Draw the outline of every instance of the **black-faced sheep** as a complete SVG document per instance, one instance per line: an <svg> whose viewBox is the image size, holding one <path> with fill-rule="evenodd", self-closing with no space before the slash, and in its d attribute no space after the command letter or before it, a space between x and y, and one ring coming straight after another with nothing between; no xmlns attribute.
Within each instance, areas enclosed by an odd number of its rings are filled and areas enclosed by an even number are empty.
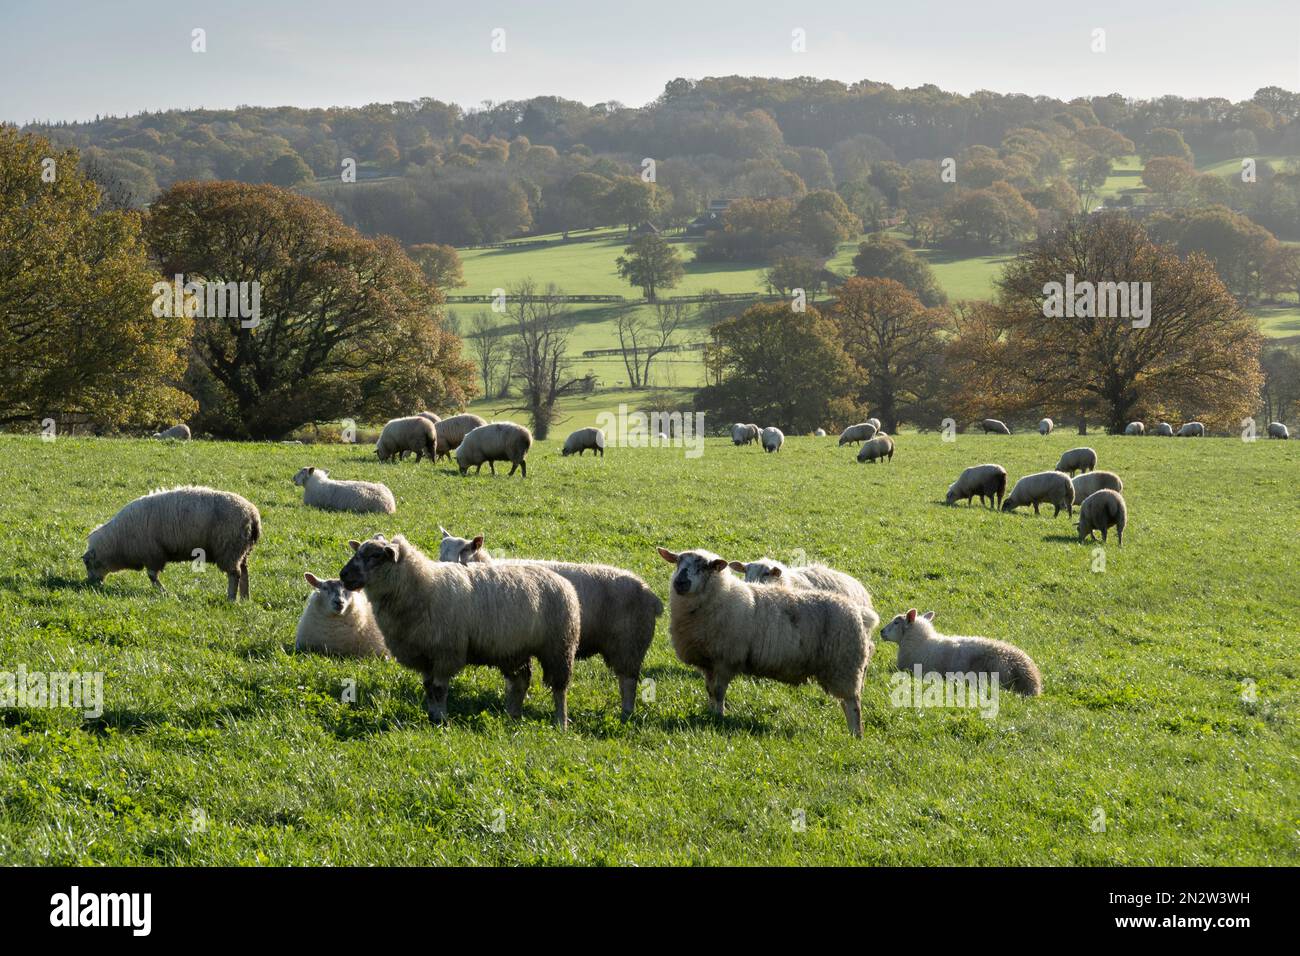
<svg viewBox="0 0 1300 956"><path fill-rule="evenodd" d="M391 420L386 423L375 446L375 453L380 461L387 461L394 458L401 461L407 452L415 452L417 462L426 454L433 458L435 445L435 425L426 418L419 416L411 416Z"/></svg>
<svg viewBox="0 0 1300 956"><path fill-rule="evenodd" d="M981 425L985 434L993 433L1007 435L1011 434L1010 430L1006 424L1002 421L990 418L982 420Z"/></svg>
<svg viewBox="0 0 1300 956"><path fill-rule="evenodd" d="M983 637L939 634L933 625L934 611L919 616L914 608L893 618L881 631L882 639L898 644L897 671L915 673L916 665L920 665L922 674L988 674L991 681L995 676L1000 686L1028 696L1039 696L1043 685L1038 668L1028 654L1013 645Z"/></svg>
<svg viewBox="0 0 1300 956"><path fill-rule="evenodd" d="M872 439L862 444L856 458L857 463L870 462L874 463L880 460L887 460L891 462L894 451L894 443L891 437L884 433L878 432Z"/></svg>
<svg viewBox="0 0 1300 956"><path fill-rule="evenodd" d="M295 637L295 651L349 657L390 656L368 600L363 592L347 590L339 579L321 580L308 571L303 576L312 589L297 626Z"/></svg>
<svg viewBox="0 0 1300 956"><path fill-rule="evenodd" d="M1289 432L1287 426L1281 422L1271 422L1267 427L1268 436L1272 439L1278 439L1285 440L1289 439Z"/></svg>
<svg viewBox="0 0 1300 956"><path fill-rule="evenodd" d="M1123 482L1118 476L1111 472L1103 471L1093 471L1071 479L1074 489L1074 505L1079 506L1093 493L1102 489L1110 489L1120 493L1123 489Z"/></svg>
<svg viewBox="0 0 1300 956"><path fill-rule="evenodd" d="M1080 543L1097 531L1101 532L1103 542L1107 541L1107 532L1110 527L1115 526L1119 545L1122 546L1122 541L1127 522L1127 507L1124 499L1119 492L1109 489L1102 489L1088 496L1080 508L1080 518L1077 526Z"/></svg>
<svg viewBox="0 0 1300 956"><path fill-rule="evenodd" d="M1042 418L1038 424L1038 430L1040 434L1045 436L1050 434L1054 428L1054 423L1052 419L1048 418Z"/></svg>
<svg viewBox="0 0 1300 956"><path fill-rule="evenodd" d="M841 447L847 444L863 442L872 439L878 430L878 426L870 422L863 422L849 426L842 431L838 443Z"/></svg>
<svg viewBox="0 0 1300 956"><path fill-rule="evenodd" d="M961 500L967 500L969 506L975 496L981 497L981 504L997 508L1001 506L1006 491L1007 481L1007 472L1002 466L995 464L985 464L966 468L948 489L946 499L947 505L954 505Z"/></svg>
<svg viewBox="0 0 1300 956"><path fill-rule="evenodd" d="M396 509L394 496L388 487L381 483L358 481L342 481L331 479L325 470L309 466L298 470L293 479L294 484L304 488L304 504L326 510L365 513L370 512L392 514Z"/></svg>
<svg viewBox="0 0 1300 956"><path fill-rule="evenodd" d="M1039 514L1040 504L1052 504L1054 508L1053 518L1062 510L1067 510L1068 515L1072 517L1074 493L1073 485L1069 476L1061 471L1046 471L1023 477L1017 481L1010 494L1004 499L1001 510L1005 513L1013 511L1017 507L1032 505L1035 514Z"/></svg>
<svg viewBox="0 0 1300 956"><path fill-rule="evenodd" d="M1174 434L1172 427L1168 422L1161 422L1156 426L1155 435L1158 437L1172 437Z"/></svg>
<svg viewBox="0 0 1300 956"><path fill-rule="evenodd" d="M783 445L785 436L781 430L773 426L762 428L761 437L761 443L764 451L769 453L779 451Z"/></svg>
<svg viewBox="0 0 1300 956"><path fill-rule="evenodd" d="M590 449L597 455L603 458L606 441L604 433L600 428L589 427L576 430L567 437L561 451L562 455L566 457L575 453L582 456L585 451Z"/></svg>
<svg viewBox="0 0 1300 956"><path fill-rule="evenodd" d="M436 439L435 460L450 456L457 449L468 433L474 429L487 424L486 420L479 416L471 413L464 413L439 420L435 425Z"/></svg>
<svg viewBox="0 0 1300 956"><path fill-rule="evenodd" d="M533 443L533 436L526 427L510 422L494 422L474 429L467 434L456 450L456 461L461 474L466 475L470 467L476 467L476 474L481 473L481 465L488 462L491 474L495 474L494 461L511 462L510 476L518 469L525 478L527 474L526 457Z"/></svg>
<svg viewBox="0 0 1300 956"><path fill-rule="evenodd" d="M1080 447L1063 452L1054 470L1061 472L1065 472L1072 476L1077 471L1087 472L1095 469L1097 465L1097 454L1092 448Z"/></svg>

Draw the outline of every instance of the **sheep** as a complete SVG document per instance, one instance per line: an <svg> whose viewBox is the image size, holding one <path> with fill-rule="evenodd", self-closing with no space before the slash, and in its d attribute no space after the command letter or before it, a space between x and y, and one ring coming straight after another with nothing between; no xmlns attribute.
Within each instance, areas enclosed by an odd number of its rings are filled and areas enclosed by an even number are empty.
<svg viewBox="0 0 1300 956"><path fill-rule="evenodd" d="M435 413L426 410L418 413L419 417L425 418L436 425L436 424L442 420L440 416Z"/></svg>
<svg viewBox="0 0 1300 956"><path fill-rule="evenodd" d="M603 458L606 441L604 433L600 428L590 427L576 430L567 436L561 454L566 457L577 452L581 457L586 450L591 449L596 454Z"/></svg>
<svg viewBox="0 0 1300 956"><path fill-rule="evenodd" d="M781 430L773 426L762 429L761 435L761 443L764 451L769 453L779 451L783 445L784 441L784 435Z"/></svg>
<svg viewBox="0 0 1300 956"><path fill-rule="evenodd" d="M750 444L760 440L760 431L756 425L743 423L735 423L731 428L731 437L734 445L740 446Z"/></svg>
<svg viewBox="0 0 1300 956"><path fill-rule="evenodd" d="M494 422L475 429L467 434L456 450L456 461L461 474L466 475L470 467L476 466L476 474L481 473L481 465L488 462L491 473L495 474L494 461L510 461L512 466L507 476L513 475L517 469L521 471L521 476L525 478L527 473L526 457L533 443L533 436L526 427L510 422Z"/></svg>
<svg viewBox="0 0 1300 956"><path fill-rule="evenodd" d="M954 505L960 500L967 500L969 507L975 496L980 496L982 506L987 504L991 507L1001 507L1007 484L1007 472L1002 466L990 463L966 468L949 488L946 497L946 505Z"/></svg>
<svg viewBox="0 0 1300 956"><path fill-rule="evenodd" d="M844 572L819 564L790 568L772 559L764 557L747 563L733 561L728 564L730 568L742 574L746 582L752 584L766 584L837 593L854 603L873 608L871 597L865 587L856 579Z"/></svg>
<svg viewBox="0 0 1300 956"><path fill-rule="evenodd" d="M1176 434L1176 437L1205 437L1205 428L1204 424L1198 421L1186 422L1181 426Z"/></svg>
<svg viewBox="0 0 1300 956"><path fill-rule="evenodd" d="M1042 418L1038 424L1038 430L1040 434L1045 436L1050 434L1054 428L1054 423L1052 419L1048 418Z"/></svg>
<svg viewBox="0 0 1300 956"><path fill-rule="evenodd" d="M1097 465L1097 456L1094 449L1087 447L1079 447L1067 451L1062 454L1055 467L1055 471L1066 472L1072 476L1077 471L1087 472L1095 469Z"/></svg>
<svg viewBox="0 0 1300 956"><path fill-rule="evenodd" d="M1072 483L1074 490L1074 502L1076 506L1081 505L1090 495L1099 490L1107 488L1121 493L1123 489L1123 482L1118 476L1111 472L1094 470L1088 473L1082 474L1072 479Z"/></svg>
<svg viewBox="0 0 1300 956"><path fill-rule="evenodd" d="M1139 421L1133 421L1128 424L1124 431L1124 435L1137 436L1141 436L1145 434L1145 426L1143 422Z"/></svg>
<svg viewBox="0 0 1300 956"><path fill-rule="evenodd" d="M871 633L880 620L873 610L831 592L747 584L727 572L728 561L704 549L674 553L660 546L658 554L675 567L670 594L670 639L680 661L703 672L712 712L724 717L726 689L733 677L741 673L797 685L814 679L827 694L840 700L849 730L856 738L862 735L860 698L863 676L874 648Z"/></svg>
<svg viewBox="0 0 1300 956"><path fill-rule="evenodd" d="M1174 433L1170 424L1166 422L1161 422L1156 426L1155 435L1159 437L1172 437Z"/></svg>
<svg viewBox="0 0 1300 956"><path fill-rule="evenodd" d="M507 680L505 703L508 715L519 718L531 678L531 658L537 657L554 700L554 723L561 728L567 727L567 695L579 633L580 612L576 592L566 580L543 567L520 565L462 565L433 562L399 534L390 541L378 536L363 543L349 541L353 553L338 575L346 589L366 592L387 647L399 663L421 673L426 694L425 709L433 724L445 722L451 678L469 664L498 667Z"/></svg>
<svg viewBox="0 0 1300 956"><path fill-rule="evenodd" d="M1023 477L1016 482L1010 494L1003 501L1001 511L1007 513L1018 507L1032 505L1035 514L1039 514L1040 504L1051 503L1054 508L1053 518L1059 514L1060 510L1067 510L1068 515L1072 518L1073 510L1074 490L1069 476L1062 472L1053 470L1037 473Z"/></svg>
<svg viewBox="0 0 1300 956"><path fill-rule="evenodd" d="M1117 533L1118 543L1122 548L1122 540L1127 521L1127 509L1125 500L1118 491L1106 488L1095 492L1086 498L1080 508L1080 518L1077 526L1080 543L1084 541L1085 537L1091 537L1095 531L1101 531L1103 544L1107 539L1107 531L1110 526L1115 526Z"/></svg>
<svg viewBox="0 0 1300 956"><path fill-rule="evenodd" d="M894 617L881 631L881 639L898 644L897 671L915 673L918 664L923 674L988 674L992 680L995 675L1000 686L1027 696L1040 696L1042 689L1041 675L1035 663L1023 650L1004 642L983 637L946 635L940 633L933 627L934 611L921 615L913 608Z"/></svg>
<svg viewBox="0 0 1300 956"><path fill-rule="evenodd" d="M375 446L375 453L380 461L387 461L395 456L399 460L404 459L406 452L415 452L417 464L426 453L433 459L435 444L435 425L426 418L419 416L392 419L386 423Z"/></svg>
<svg viewBox="0 0 1300 956"><path fill-rule="evenodd" d="M1273 439L1289 440L1289 432L1287 426L1281 422L1270 422L1267 427L1268 436Z"/></svg>
<svg viewBox="0 0 1300 956"><path fill-rule="evenodd" d="M435 424L436 442L435 460L450 456L453 451L457 449L468 433L474 429L487 424L486 420L476 414L464 413L441 420Z"/></svg>
<svg viewBox="0 0 1300 956"><path fill-rule="evenodd" d="M878 418L872 417L866 420L866 424L871 424L877 432L881 431L882 427L881 421Z"/></svg>
<svg viewBox="0 0 1300 956"><path fill-rule="evenodd" d="M814 437L826 437L827 433L824 429L819 427L814 432Z"/></svg>
<svg viewBox="0 0 1300 956"><path fill-rule="evenodd" d="M89 585L99 585L108 574L123 570L145 570L155 589L164 591L158 575L170 562L211 562L228 575L228 600L249 599L248 556L262 535L259 509L239 495L202 486L182 486L168 490L158 490L126 504L113 518L91 531L83 558Z"/></svg>
<svg viewBox="0 0 1300 956"><path fill-rule="evenodd" d="M396 509L394 496L387 486L381 483L358 481L343 481L331 479L324 469L309 466L301 468L294 476L293 483L304 488L304 504L326 510L336 511L394 513Z"/></svg>
<svg viewBox="0 0 1300 956"><path fill-rule="evenodd" d="M389 657L388 651L369 602L363 592L347 590L339 579L323 580L307 571L303 576L312 589L298 623L295 638L295 650L300 653L310 652L349 657Z"/></svg>
<svg viewBox="0 0 1300 956"><path fill-rule="evenodd" d="M642 663L653 639L657 618L664 610L663 603L641 578L629 571L607 565L523 559L493 559L483 544L482 534L469 540L453 536L441 528L439 559L468 565L478 563L537 565L551 570L569 582L576 591L580 607L580 633L576 660L599 655L618 680L623 720L629 719L634 711Z"/></svg>
<svg viewBox="0 0 1300 956"><path fill-rule="evenodd" d="M879 429L878 427L870 422L864 422L847 427L840 435L838 444L841 448L846 444L863 442L871 440Z"/></svg>
<svg viewBox="0 0 1300 956"><path fill-rule="evenodd" d="M862 444L856 459L859 464L868 461L875 462L881 459L886 459L892 462L892 456L894 452L894 444L891 437L879 431L874 438Z"/></svg>
<svg viewBox="0 0 1300 956"><path fill-rule="evenodd" d="M155 439L172 439L180 441L189 441L191 438L191 430L186 424L181 423L156 433L152 437Z"/></svg>
<svg viewBox="0 0 1300 956"><path fill-rule="evenodd" d="M990 418L984 419L981 423L985 434L993 433L1007 435L1011 434L1010 430L1006 424L999 420Z"/></svg>

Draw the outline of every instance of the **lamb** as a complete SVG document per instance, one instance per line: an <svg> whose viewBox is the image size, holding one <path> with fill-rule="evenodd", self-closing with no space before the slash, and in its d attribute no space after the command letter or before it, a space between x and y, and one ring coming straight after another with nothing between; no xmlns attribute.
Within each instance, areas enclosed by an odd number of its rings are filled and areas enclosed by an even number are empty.
<svg viewBox="0 0 1300 956"><path fill-rule="evenodd" d="M553 696L556 726L567 727L567 695L579 633L580 612L576 593L569 583L547 568L523 565L462 565L433 562L400 535L389 541L379 536L365 542L349 541L354 553L338 574L345 588L366 592L387 647L398 662L421 673L426 694L425 709L434 724L445 722L451 678L469 664L497 667L507 679L506 710L511 717L520 717L531 678L531 658L536 657Z"/></svg>
<svg viewBox="0 0 1300 956"><path fill-rule="evenodd" d="M1198 421L1184 423L1177 432L1177 437L1205 437L1205 428L1204 424Z"/></svg>
<svg viewBox="0 0 1300 956"><path fill-rule="evenodd" d="M1060 471L1045 471L1023 477L1017 481L1010 494L1003 501L1001 510L1005 513L1013 511L1017 507L1032 505L1035 514L1039 514L1039 504L1051 503L1054 508L1053 518L1061 511L1065 509L1071 518L1073 511L1074 491L1070 476Z"/></svg>
<svg viewBox="0 0 1300 956"><path fill-rule="evenodd" d="M870 424L874 427L875 431L879 432L882 428L881 422L878 418L872 417L866 420L866 424Z"/></svg>
<svg viewBox="0 0 1300 956"><path fill-rule="evenodd" d="M526 457L533 443L533 436L526 427L510 422L495 422L478 427L467 434L456 450L456 461L461 474L466 475L470 467L476 467L476 474L481 473L481 465L488 462L491 473L495 474L494 461L510 461L511 467L508 476L519 470L525 479L527 474Z"/></svg>
<svg viewBox="0 0 1300 956"><path fill-rule="evenodd" d="M1174 433L1170 424L1166 422L1161 422L1156 426L1155 435L1159 437L1172 437Z"/></svg>
<svg viewBox="0 0 1300 956"><path fill-rule="evenodd" d="M1134 436L1141 436L1145 434L1145 426L1143 422L1139 421L1133 421L1128 424L1125 429L1124 434Z"/></svg>
<svg viewBox="0 0 1300 956"><path fill-rule="evenodd" d="M767 584L836 593L855 603L872 609L872 600L866 588L856 579L845 573L821 564L790 568L772 559L766 557L746 563L731 561L729 567L743 575L746 582L753 584Z"/></svg>
<svg viewBox="0 0 1300 956"><path fill-rule="evenodd" d="M969 507L975 496L980 496L982 506L986 504L992 507L1001 507L1007 484L1007 472L1002 466L990 463L966 468L948 489L946 499L947 505L954 505L960 500L967 500Z"/></svg>
<svg viewBox="0 0 1300 956"><path fill-rule="evenodd" d="M999 686L1028 696L1041 695L1042 685L1040 673L1032 659L1023 650L1004 642L976 636L953 636L940 634L933 626L934 611L921 615L913 608L894 617L881 631L881 639L898 644L897 671L915 673L916 666L920 665L922 673L957 674L975 673L996 676Z"/></svg>
<svg viewBox="0 0 1300 956"><path fill-rule="evenodd" d="M784 435L781 430L772 426L762 429L761 435L761 443L765 452L776 452L780 450L784 442Z"/></svg>
<svg viewBox="0 0 1300 956"><path fill-rule="evenodd" d="M831 592L747 584L727 572L729 562L704 549L675 553L661 547L657 553L675 567L670 597L670 639L680 661L703 672L712 712L725 715L725 694L731 679L741 673L797 685L814 679L826 693L840 700L849 730L856 737L863 735L860 700L863 676L874 647L870 632L880 620L873 610Z"/></svg>
<svg viewBox="0 0 1300 956"><path fill-rule="evenodd" d="M322 581L309 571L303 575L312 590L298 623L295 638L295 651L349 657L389 657L388 651L368 600L362 592L349 591L338 578Z"/></svg>
<svg viewBox="0 0 1300 956"><path fill-rule="evenodd" d="M868 421L849 426L840 435L838 444L842 447L846 444L863 442L871 440L880 428Z"/></svg>
<svg viewBox="0 0 1300 956"><path fill-rule="evenodd" d="M172 439L180 441L189 441L191 438L191 430L186 424L180 423L157 433L152 436L155 439Z"/></svg>
<svg viewBox="0 0 1300 956"><path fill-rule="evenodd" d="M359 512L395 513L396 508L394 496L387 486L381 483L358 481L342 481L331 479L324 469L308 466L300 469L293 478L293 483L304 488L304 504L325 510Z"/></svg>
<svg viewBox="0 0 1300 956"><path fill-rule="evenodd" d="M819 427L814 432L814 437L826 437L827 433L824 429Z"/></svg>
<svg viewBox="0 0 1300 956"><path fill-rule="evenodd" d="M993 433L1007 435L1011 434L1010 430L1006 424L999 420L990 418L984 419L981 423L985 434Z"/></svg>
<svg viewBox="0 0 1300 956"><path fill-rule="evenodd" d="M387 461L395 456L400 460L409 452L415 452L417 464L426 453L433 459L435 444L435 425L426 418L419 416L391 419L386 423L375 446L375 452L380 461Z"/></svg>
<svg viewBox="0 0 1300 956"><path fill-rule="evenodd" d="M606 442L604 432L598 428L590 427L576 430L567 437L561 452L564 457L576 453L582 456L585 451L589 449L603 458Z"/></svg>
<svg viewBox="0 0 1300 956"><path fill-rule="evenodd" d="M580 633L576 659L599 655L617 678L621 695L622 719L628 720L634 711L642 664L652 642L658 616L664 611L663 603L641 578L629 571L606 565L520 559L494 560L484 547L482 534L470 540L452 536L443 528L438 559L469 565L479 563L532 565L547 568L567 580L576 590L580 607Z"/></svg>
<svg viewBox="0 0 1300 956"><path fill-rule="evenodd" d="M1111 472L1103 471L1093 471L1071 479L1074 489L1074 505L1080 505L1093 493L1102 489L1110 489L1120 493L1123 489L1123 482L1118 476Z"/></svg>
<svg viewBox="0 0 1300 956"><path fill-rule="evenodd" d="M122 570L145 570L155 589L164 590L158 576L168 562L211 562L228 575L228 600L249 599L248 556L262 535L259 509L239 495L202 486L183 486L168 490L158 490L126 504L114 517L91 532L83 558L89 585L100 585L107 575Z"/></svg>
<svg viewBox="0 0 1300 956"><path fill-rule="evenodd" d="M1038 424L1038 430L1040 434L1045 436L1050 434L1054 428L1054 423L1052 419L1048 418L1042 418Z"/></svg>
<svg viewBox="0 0 1300 956"><path fill-rule="evenodd" d="M886 459L892 462L892 456L894 452L894 444L891 437L883 433L877 433L876 436L862 445L856 459L859 464L868 461L875 462L881 459Z"/></svg>
<svg viewBox="0 0 1300 956"><path fill-rule="evenodd" d="M1080 509L1080 518L1078 524L1079 541L1092 536L1095 531L1101 531L1103 544L1107 539L1108 527L1115 526L1117 533L1118 542L1121 547L1123 536L1127 521L1127 507L1124 499L1119 492L1111 489L1103 489L1095 492L1085 499Z"/></svg>
<svg viewBox="0 0 1300 956"><path fill-rule="evenodd" d="M1273 439L1289 440L1289 432L1287 426L1281 422L1271 422L1267 427L1268 436Z"/></svg>
<svg viewBox="0 0 1300 956"><path fill-rule="evenodd" d="M1067 451L1062 454L1056 466L1056 472L1066 472L1072 476L1077 471L1087 472L1095 469L1097 465L1097 456L1094 449L1086 447L1079 447Z"/></svg>
<svg viewBox="0 0 1300 956"><path fill-rule="evenodd" d="M438 421L435 426L436 438L436 449L435 460L450 456L459 446L469 432L489 423L479 415L464 413Z"/></svg>

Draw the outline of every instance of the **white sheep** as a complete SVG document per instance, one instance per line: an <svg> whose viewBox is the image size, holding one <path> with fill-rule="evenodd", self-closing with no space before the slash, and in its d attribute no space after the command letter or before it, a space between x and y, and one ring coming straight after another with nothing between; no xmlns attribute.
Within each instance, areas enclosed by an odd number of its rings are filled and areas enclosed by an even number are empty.
<svg viewBox="0 0 1300 956"><path fill-rule="evenodd" d="M1048 418L1042 418L1038 424L1038 430L1040 434L1045 436L1050 434L1054 428L1054 423L1052 419Z"/></svg>
<svg viewBox="0 0 1300 956"><path fill-rule="evenodd" d="M442 420L440 416L433 412L425 410L418 413L420 418L421 417L425 418L436 425L436 424Z"/></svg>
<svg viewBox="0 0 1300 956"><path fill-rule="evenodd" d="M858 463L863 463L868 461L875 462L884 459L891 462L894 451L894 443L891 437L882 432L878 432L872 439L862 444L856 458Z"/></svg>
<svg viewBox="0 0 1300 956"><path fill-rule="evenodd" d="M1141 436L1145 434L1145 424L1139 420L1128 423L1123 434L1133 436Z"/></svg>
<svg viewBox="0 0 1300 956"><path fill-rule="evenodd" d="M1039 514L1040 504L1052 504L1054 508L1053 518L1062 510L1067 510L1068 515L1072 517L1073 511L1074 490L1070 477L1061 471L1045 471L1023 477L1017 481L1010 494L1004 499L1001 510L1005 513L1013 511L1017 507L1032 505L1035 514Z"/></svg>
<svg viewBox="0 0 1300 956"><path fill-rule="evenodd" d="M866 420L866 424L871 424L877 432L881 431L882 427L881 421L878 418L872 417Z"/></svg>
<svg viewBox="0 0 1300 956"><path fill-rule="evenodd" d="M960 500L967 500L969 507L975 496L980 497L982 505L1000 508L1006 491L1007 481L1007 472L1002 466L990 463L966 468L949 488L946 495L946 503L953 506Z"/></svg>
<svg viewBox="0 0 1300 956"><path fill-rule="evenodd" d="M497 667L507 679L506 710L511 717L520 717L531 678L530 658L537 658L554 700L556 726L567 727L567 694L579 637L580 608L573 586L553 572L539 566L479 564L470 566L432 561L400 535L387 542L381 535L365 542L349 541L354 553L338 575L348 590L366 592L387 647L398 662L421 673L426 694L426 712L433 723L445 722L450 680L469 664Z"/></svg>
<svg viewBox="0 0 1300 956"><path fill-rule="evenodd" d="M1007 435L1011 434L1010 430L1006 424L999 420L990 418L982 420L981 425L985 434L994 433Z"/></svg>
<svg viewBox="0 0 1300 956"><path fill-rule="evenodd" d="M115 516L92 531L82 558L90 585L100 584L108 574L123 570L145 570L155 589L164 590L158 576L168 562L194 562L200 567L210 562L228 575L228 599L249 598L248 557L261 535L260 513L252 503L238 495L201 486L183 486L168 490L157 490L125 505Z"/></svg>
<svg viewBox="0 0 1300 956"><path fill-rule="evenodd" d="M770 558L765 557L746 563L733 561L729 563L730 568L742 574L748 584L765 584L837 593L851 601L872 608L872 601L868 591L857 579L848 574L821 564L808 565L792 568Z"/></svg>
<svg viewBox="0 0 1300 956"><path fill-rule="evenodd" d="M1198 421L1191 421L1183 424L1176 433L1178 437L1204 437L1206 432L1204 424Z"/></svg>
<svg viewBox="0 0 1300 956"><path fill-rule="evenodd" d="M814 437L826 437L827 435L826 431L822 428L818 427L814 432Z"/></svg>
<svg viewBox="0 0 1300 956"><path fill-rule="evenodd" d="M359 512L395 513L396 507L394 496L388 487L381 483L361 481L344 481L331 479L324 469L308 466L300 469L293 478L294 484L304 488L304 504L324 510Z"/></svg>
<svg viewBox="0 0 1300 956"><path fill-rule="evenodd" d="M395 457L397 461L403 459L407 452L415 452L417 464L426 453L433 459L435 446L435 425L426 418L419 416L411 416L391 420L386 423L375 446L375 452L380 461L387 461Z"/></svg>
<svg viewBox="0 0 1300 956"><path fill-rule="evenodd" d="M1094 449L1087 447L1079 447L1063 452L1058 461L1055 470L1059 472L1065 472L1072 476L1077 471L1087 472L1095 469L1097 465L1097 455Z"/></svg>
<svg viewBox="0 0 1300 956"><path fill-rule="evenodd" d="M575 453L581 456L588 449L593 450L594 454L603 457L606 443L605 434L600 428L589 427L576 430L567 437L562 449L562 456L566 457Z"/></svg>
<svg viewBox="0 0 1300 956"><path fill-rule="evenodd" d="M1071 479L1074 490L1074 502L1076 506L1080 505L1093 493L1102 489L1110 489L1121 493L1123 489L1123 483L1119 476L1107 471L1092 471Z"/></svg>
<svg viewBox="0 0 1300 956"><path fill-rule="evenodd" d="M1023 650L1004 642L976 636L941 635L933 626L934 611L921 615L913 608L894 617L881 631L881 639L898 644L897 671L913 673L919 664L922 674L988 674L991 681L995 677L1000 686L1028 696L1039 696L1042 689L1041 676L1035 663Z"/></svg>
<svg viewBox="0 0 1300 956"><path fill-rule="evenodd" d="M1095 492L1087 497L1080 508L1080 518L1077 526L1080 543L1097 531L1101 532L1103 543L1107 540L1108 527L1115 526L1117 533L1118 543L1122 547L1122 541L1127 522L1127 508L1123 496L1117 491L1110 489L1103 489Z"/></svg>
<svg viewBox="0 0 1300 956"><path fill-rule="evenodd" d="M868 421L849 426L842 431L838 443L841 447L846 444L863 442L872 439L878 430L878 426Z"/></svg>
<svg viewBox="0 0 1300 956"><path fill-rule="evenodd" d="M186 424L180 423L157 433L152 436L155 439L172 439L180 441L189 441L191 438L191 430Z"/></svg>
<svg viewBox="0 0 1300 956"><path fill-rule="evenodd" d="M1289 439L1289 432L1287 426L1281 422L1271 422L1267 427L1268 436L1272 439L1278 439L1285 440Z"/></svg>
<svg viewBox="0 0 1300 956"><path fill-rule="evenodd" d="M731 428L731 436L733 443L738 446L750 444L759 440L760 436L760 430L756 425L743 423L735 423Z"/></svg>
<svg viewBox="0 0 1300 956"><path fill-rule="evenodd" d="M480 416L470 413L462 413L439 421L435 425L436 441L435 460L450 456L459 446L469 432L488 423Z"/></svg>
<svg viewBox="0 0 1300 956"><path fill-rule="evenodd" d="M761 443L764 451L769 453L779 451L783 445L785 436L781 430L773 426L762 428L761 435Z"/></svg>
<svg viewBox="0 0 1300 956"><path fill-rule="evenodd" d="M1172 437L1174 434L1172 427L1168 422L1159 422L1154 433L1158 437Z"/></svg>
<svg viewBox="0 0 1300 956"><path fill-rule="evenodd" d="M363 592L347 590L339 579L322 580L307 571L303 576L312 589L297 626L294 649L298 652L310 652L349 657L390 656L368 600Z"/></svg>
<svg viewBox="0 0 1300 956"><path fill-rule="evenodd" d="M862 734L860 698L863 676L874 647L870 633L880 619L871 609L829 592L747 584L728 572L728 561L703 549L678 554L659 547L661 558L675 566L670 593L670 640L680 661L703 672L712 712L724 716L726 689L735 675L746 674L798 685L814 679L826 693L840 700L850 732L859 738Z"/></svg>
<svg viewBox="0 0 1300 956"><path fill-rule="evenodd" d="M476 474L480 474L482 463L489 463L490 473L495 474L494 461L511 462L510 477L518 468L525 479L527 472L526 457L533 443L533 436L527 428L512 422L495 422L478 427L467 434L456 450L456 461L461 474L466 475L470 467L476 467Z"/></svg>

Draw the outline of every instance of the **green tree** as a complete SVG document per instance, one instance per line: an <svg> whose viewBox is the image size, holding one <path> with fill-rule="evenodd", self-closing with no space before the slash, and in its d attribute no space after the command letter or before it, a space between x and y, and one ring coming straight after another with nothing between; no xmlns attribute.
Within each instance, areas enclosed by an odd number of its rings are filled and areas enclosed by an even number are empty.
<svg viewBox="0 0 1300 956"><path fill-rule="evenodd" d="M655 233L649 233L636 238L624 251L624 255L615 260L618 274L632 285L641 288L648 301L655 302L659 290L672 288L678 284L684 275L684 270L679 253L667 240Z"/></svg>
<svg viewBox="0 0 1300 956"><path fill-rule="evenodd" d="M946 295L939 287L928 263L909 249L902 241L886 236L874 236L859 245L858 251L853 260L855 275L865 278L892 279L900 283L913 293L926 307L935 307L948 301Z"/></svg>
<svg viewBox="0 0 1300 956"><path fill-rule="evenodd" d="M269 164L266 169L266 181L274 185L289 188L313 180L312 170L297 153L285 153Z"/></svg>

